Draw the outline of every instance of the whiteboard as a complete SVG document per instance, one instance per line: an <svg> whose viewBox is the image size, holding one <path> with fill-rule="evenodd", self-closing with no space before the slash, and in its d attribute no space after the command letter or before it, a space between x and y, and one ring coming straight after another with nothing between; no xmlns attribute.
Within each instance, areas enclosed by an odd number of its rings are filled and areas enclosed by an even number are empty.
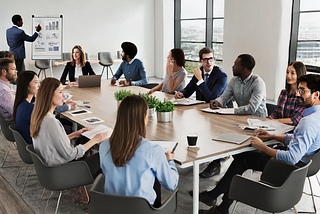
<svg viewBox="0 0 320 214"><path fill-rule="evenodd" d="M35 28L39 23L42 28L36 40L32 44L32 60L43 59L62 59L62 33L63 23L62 25L63 20L62 15L59 17L38 17L32 16L32 29L35 30Z"/></svg>

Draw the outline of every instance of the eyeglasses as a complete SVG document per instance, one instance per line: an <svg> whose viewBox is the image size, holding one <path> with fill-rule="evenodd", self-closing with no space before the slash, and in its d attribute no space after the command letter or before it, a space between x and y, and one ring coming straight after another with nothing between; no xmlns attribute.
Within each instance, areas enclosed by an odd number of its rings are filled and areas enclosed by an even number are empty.
<svg viewBox="0 0 320 214"><path fill-rule="evenodd" d="M300 87L297 89L297 91L300 95L304 95L306 91L312 91L309 89L307 90L307 89Z"/></svg>
<svg viewBox="0 0 320 214"><path fill-rule="evenodd" d="M209 58L204 58L201 60L205 63L211 62L209 63L211 63L215 60L211 57Z"/></svg>

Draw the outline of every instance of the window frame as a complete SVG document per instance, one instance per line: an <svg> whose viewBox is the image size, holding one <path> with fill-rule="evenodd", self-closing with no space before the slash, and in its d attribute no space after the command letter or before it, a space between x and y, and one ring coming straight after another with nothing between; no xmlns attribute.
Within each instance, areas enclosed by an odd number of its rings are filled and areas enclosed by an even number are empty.
<svg viewBox="0 0 320 214"><path fill-rule="evenodd" d="M298 38L299 32L299 28L300 14L307 13L320 13L320 10L314 10L300 11L300 1L302 0L292 0L292 15L291 30L291 34L289 52L289 60L288 64L291 62L296 61L297 57L298 46L298 42L320 42L320 38L315 40L299 40ZM305 64L308 72L320 73L320 66L317 66Z"/></svg>
<svg viewBox="0 0 320 214"><path fill-rule="evenodd" d="M181 43L189 43L200 44L204 44L204 46L212 48L214 43L215 44L223 45L223 41L221 42L214 42L213 39L213 24L214 20L224 20L224 17L214 17L213 10L214 12L214 1L216 0L206 0L206 17L204 18L192 18L182 19L181 16L181 1L183 0L174 0L174 46L177 48L181 48ZM206 26L205 42L187 41L181 41L181 21L185 21L186 20L205 20L206 22L205 26ZM223 56L222 59L217 59L215 56L215 61L218 62L222 62L223 60ZM186 59L187 62L200 62L198 61L192 60Z"/></svg>

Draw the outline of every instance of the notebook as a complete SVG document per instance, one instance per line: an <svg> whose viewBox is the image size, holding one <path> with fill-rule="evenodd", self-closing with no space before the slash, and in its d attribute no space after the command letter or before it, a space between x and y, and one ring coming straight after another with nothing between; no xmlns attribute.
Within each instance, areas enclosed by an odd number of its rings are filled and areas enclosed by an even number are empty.
<svg viewBox="0 0 320 214"><path fill-rule="evenodd" d="M84 76L79 76L79 88L92 87L100 87L101 85L101 75L82 75Z"/></svg>
<svg viewBox="0 0 320 214"><path fill-rule="evenodd" d="M213 140L222 141L231 143L240 144L244 142L250 138L251 136L239 134L231 133L227 133L223 134L217 137L218 138L213 138Z"/></svg>

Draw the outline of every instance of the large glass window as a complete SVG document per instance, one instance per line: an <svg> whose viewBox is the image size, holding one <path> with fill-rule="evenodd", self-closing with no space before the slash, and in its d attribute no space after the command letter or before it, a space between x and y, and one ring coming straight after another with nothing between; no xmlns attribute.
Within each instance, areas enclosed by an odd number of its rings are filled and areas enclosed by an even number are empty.
<svg viewBox="0 0 320 214"><path fill-rule="evenodd" d="M214 49L215 53L215 63L221 66L223 58L223 38L224 16L224 0L175 0L175 47L180 48L184 51L186 60L186 70L191 74L196 67L199 67L199 54L200 49L206 46Z"/></svg>
<svg viewBox="0 0 320 214"><path fill-rule="evenodd" d="M293 3L292 30L290 49L290 61L301 61L307 66L307 70L312 72L316 72L320 73L320 9L320 0L294 0Z"/></svg>

